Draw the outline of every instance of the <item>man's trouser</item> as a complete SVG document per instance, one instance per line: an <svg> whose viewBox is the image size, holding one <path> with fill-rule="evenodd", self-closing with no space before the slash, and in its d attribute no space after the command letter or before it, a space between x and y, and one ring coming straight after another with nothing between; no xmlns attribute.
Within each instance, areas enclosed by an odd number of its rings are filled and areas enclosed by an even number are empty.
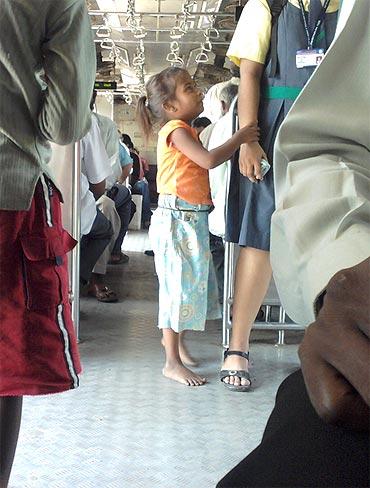
<svg viewBox="0 0 370 488"><path fill-rule="evenodd" d="M272 488L281 487L302 488L306 487L315 488L352 488L369 486L369 437L367 432L359 432L326 424L316 413L308 397L301 371L299 370L288 377L280 386L277 394L275 407L269 419L260 445L242 461L217 484L217 488L248 488L257 487ZM247 411L245 417L249 416Z"/></svg>
<svg viewBox="0 0 370 488"><path fill-rule="evenodd" d="M113 234L112 223L105 217L101 211L97 209L97 213L91 229L89 233L83 236L82 236L80 244L80 277L83 284L85 284L89 281L93 269L98 260L111 241Z"/></svg>
<svg viewBox="0 0 370 488"><path fill-rule="evenodd" d="M108 246L106 246L95 265L93 271L94 273L104 275L106 274L107 266L109 260L115 243L119 233L121 226L121 221L115 207L115 203L110 198L104 195L98 199L96 203L98 208L110 222L112 227L113 234L109 242Z"/></svg>

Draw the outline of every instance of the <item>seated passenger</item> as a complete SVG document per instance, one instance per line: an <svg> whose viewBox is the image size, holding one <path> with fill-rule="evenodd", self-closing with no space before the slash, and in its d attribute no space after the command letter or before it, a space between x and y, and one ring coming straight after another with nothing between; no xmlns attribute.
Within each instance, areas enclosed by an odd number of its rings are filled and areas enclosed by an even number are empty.
<svg viewBox="0 0 370 488"><path fill-rule="evenodd" d="M89 188L89 183L85 175L81 172L81 229L80 252L80 280L82 285L85 286L93 280L92 275L92 270L105 249L111 242L113 235L113 230L112 225L105 215L97 208L94 195Z"/></svg>
<svg viewBox="0 0 370 488"><path fill-rule="evenodd" d="M119 142L117 126L111 119L97 113L93 113L93 117L96 117L99 126L101 137L107 153L112 170L112 174L106 178L106 195L114 201L116 209L121 221L120 231L112 249L109 264L119 264L128 262L129 257L121 251L122 244L128 228L132 215L132 205L131 194L128 188L119 182L125 177L122 174L123 169L120 163L119 154ZM96 92L94 91L90 106L91 110L95 107Z"/></svg>
<svg viewBox="0 0 370 488"><path fill-rule="evenodd" d="M140 163L140 159L138 155L134 150L134 146L131 139L129 135L123 133L122 140L127 147L128 147L130 151L130 155L133 161L133 168L132 172L130 176L130 183L132 191L132 194L138 194L142 195L143 199L142 206L142 224L144 228L148 228L150 224L150 221L152 213L150 207L150 196L148 184L144 176L144 171Z"/></svg>
<svg viewBox="0 0 370 488"><path fill-rule="evenodd" d="M127 179L132 171L133 165L133 161L130 155L130 151L128 147L126 146L122 140L122 135L120 135L119 142L119 159L122 170L120 181L123 184L125 184Z"/></svg>
<svg viewBox="0 0 370 488"><path fill-rule="evenodd" d="M90 189L94 196L97 208L102 212L111 223L113 231L113 235L109 244L104 250L95 264L93 271L89 280L89 286L88 293L96 297L99 301L106 302L117 302L117 295L104 282L108 262L113 248L119 233L121 222L113 201L105 195L106 181L112 174L112 169L101 136L97 118L93 116L91 119L91 128L87 135L81 141L81 171L86 177L88 181ZM84 260L91 260L81 249L81 267L84 268Z"/></svg>

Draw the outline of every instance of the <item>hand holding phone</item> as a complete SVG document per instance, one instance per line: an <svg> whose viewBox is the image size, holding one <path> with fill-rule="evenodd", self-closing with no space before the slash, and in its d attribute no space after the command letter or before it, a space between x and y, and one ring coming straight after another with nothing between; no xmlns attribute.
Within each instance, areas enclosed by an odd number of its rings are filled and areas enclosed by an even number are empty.
<svg viewBox="0 0 370 488"><path fill-rule="evenodd" d="M266 175L269 170L270 170L271 166L268 162L267 160L263 159L262 158L260 163L261 165L261 174L262 178Z"/></svg>

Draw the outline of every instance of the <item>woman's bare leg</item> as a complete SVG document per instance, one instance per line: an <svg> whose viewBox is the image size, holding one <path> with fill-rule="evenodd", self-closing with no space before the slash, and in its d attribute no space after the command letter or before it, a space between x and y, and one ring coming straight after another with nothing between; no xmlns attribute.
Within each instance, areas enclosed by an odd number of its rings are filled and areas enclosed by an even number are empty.
<svg viewBox="0 0 370 488"><path fill-rule="evenodd" d="M15 454L18 438L21 420L22 408L22 403L23 397L20 396L16 397L0 397L0 488L7 488Z"/></svg>
<svg viewBox="0 0 370 488"><path fill-rule="evenodd" d="M245 352L249 350L249 339L252 326L267 291L271 278L272 272L270 262L270 252L248 247L241 247L236 268L233 308L232 329L232 334L229 349L241 351ZM223 365L222 369L235 370L248 370L248 361L240 356L233 355L226 358ZM248 385L248 380L240 378L236 376L225 377L224 382L236 385Z"/></svg>

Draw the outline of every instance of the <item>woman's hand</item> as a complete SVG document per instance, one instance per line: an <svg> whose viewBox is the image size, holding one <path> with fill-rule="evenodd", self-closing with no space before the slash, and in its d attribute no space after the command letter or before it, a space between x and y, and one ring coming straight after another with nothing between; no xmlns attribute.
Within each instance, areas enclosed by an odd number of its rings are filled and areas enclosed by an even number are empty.
<svg viewBox="0 0 370 488"><path fill-rule="evenodd" d="M246 144L242 144L240 147L239 160L239 169L242 175L247 177L251 182L255 183L259 181L263 180L261 172L261 159L268 159L264 151L259 144L257 140Z"/></svg>

